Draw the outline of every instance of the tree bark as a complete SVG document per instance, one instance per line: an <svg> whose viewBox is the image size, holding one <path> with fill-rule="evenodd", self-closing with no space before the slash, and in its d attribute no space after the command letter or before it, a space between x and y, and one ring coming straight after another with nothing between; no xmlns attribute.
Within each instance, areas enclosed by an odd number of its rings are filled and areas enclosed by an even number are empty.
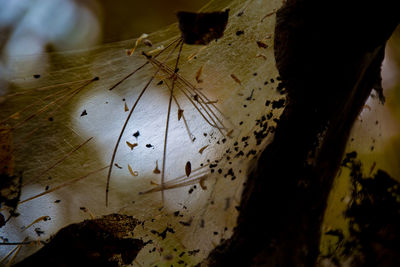
<svg viewBox="0 0 400 267"><path fill-rule="evenodd" d="M328 196L341 161L347 140L352 126L372 90L376 89L381 101L384 101L380 84L380 68L384 55L385 44L399 22L399 3L395 1L336 1L288 0L277 14L277 24L275 32L275 52L277 64L287 96L287 104L276 130L274 140L263 152L243 191L238 224L232 237L214 249L206 260L202 262L201 266L314 266L318 256L322 222L327 203Z"/></svg>

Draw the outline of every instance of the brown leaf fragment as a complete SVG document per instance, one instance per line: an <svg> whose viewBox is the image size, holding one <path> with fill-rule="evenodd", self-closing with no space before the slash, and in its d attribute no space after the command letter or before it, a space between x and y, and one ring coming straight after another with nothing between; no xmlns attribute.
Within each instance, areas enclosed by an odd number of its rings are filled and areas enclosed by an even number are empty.
<svg viewBox="0 0 400 267"><path fill-rule="evenodd" d="M190 161L188 161L185 166L185 173L187 177L189 177L191 173L191 165Z"/></svg>
<svg viewBox="0 0 400 267"><path fill-rule="evenodd" d="M265 60L268 58L263 54L260 53L256 55L256 58L263 58Z"/></svg>
<svg viewBox="0 0 400 267"><path fill-rule="evenodd" d="M229 131L226 135L227 137L231 137L232 134L234 130L233 129Z"/></svg>
<svg viewBox="0 0 400 267"><path fill-rule="evenodd" d="M146 46L152 47L152 42L148 39L144 39L143 42Z"/></svg>
<svg viewBox="0 0 400 267"><path fill-rule="evenodd" d="M150 184L153 185L158 186L159 184L153 181L150 181Z"/></svg>
<svg viewBox="0 0 400 267"><path fill-rule="evenodd" d="M131 143L127 141L126 142L126 143L131 150L133 150L133 147L134 149L137 145L138 147L138 143Z"/></svg>
<svg viewBox="0 0 400 267"><path fill-rule="evenodd" d="M232 79L236 82L241 85L241 81L240 80L236 75L232 74L230 75Z"/></svg>
<svg viewBox="0 0 400 267"><path fill-rule="evenodd" d="M124 110L125 112L129 111L129 109L125 101Z"/></svg>
<svg viewBox="0 0 400 267"><path fill-rule="evenodd" d="M261 41L258 41L256 42L259 48L268 48L268 46L265 42Z"/></svg>
<svg viewBox="0 0 400 267"><path fill-rule="evenodd" d="M153 173L158 174L160 174L160 170L158 168L158 161L156 161L156 165L154 171L153 169Z"/></svg>
<svg viewBox="0 0 400 267"><path fill-rule="evenodd" d="M200 154L204 153L202 152L210 145L205 145L207 146L203 146L199 151Z"/></svg>
<svg viewBox="0 0 400 267"><path fill-rule="evenodd" d="M178 121L182 118L184 110L180 109L178 109Z"/></svg>
<svg viewBox="0 0 400 267"><path fill-rule="evenodd" d="M195 78L197 82L198 83L202 83L203 81L200 77L202 73L203 69L203 66L201 66L196 73L196 77Z"/></svg>
<svg viewBox="0 0 400 267"><path fill-rule="evenodd" d="M199 184L203 190L207 190L207 186L205 184L206 176L205 176L201 178L199 182Z"/></svg>
<svg viewBox="0 0 400 267"><path fill-rule="evenodd" d="M136 177L137 175L138 177L138 172L137 171L133 171L132 167L128 164L128 169L131 175Z"/></svg>

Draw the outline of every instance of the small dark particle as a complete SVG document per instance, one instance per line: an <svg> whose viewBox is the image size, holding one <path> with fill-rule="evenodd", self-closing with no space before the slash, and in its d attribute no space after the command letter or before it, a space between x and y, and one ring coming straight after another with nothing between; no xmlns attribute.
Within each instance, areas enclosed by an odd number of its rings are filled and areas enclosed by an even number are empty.
<svg viewBox="0 0 400 267"><path fill-rule="evenodd" d="M173 213L175 217L179 216L180 211L176 211Z"/></svg>
<svg viewBox="0 0 400 267"><path fill-rule="evenodd" d="M250 96L245 99L249 101L252 100L253 97L254 89L252 89Z"/></svg>
<svg viewBox="0 0 400 267"><path fill-rule="evenodd" d="M245 33L244 32L243 30L238 30L236 33L237 36L239 36Z"/></svg>
<svg viewBox="0 0 400 267"><path fill-rule="evenodd" d="M265 43L261 41L258 41L256 42L259 48L264 48L264 49L268 47L269 46Z"/></svg>
<svg viewBox="0 0 400 267"><path fill-rule="evenodd" d="M191 189L187 192L190 194L193 193L194 189L193 188L189 188Z"/></svg>
<svg viewBox="0 0 400 267"><path fill-rule="evenodd" d="M164 260L170 261L173 260L173 255L169 254L164 256Z"/></svg>
<svg viewBox="0 0 400 267"><path fill-rule="evenodd" d="M270 80L271 83L274 83L274 79L272 77Z"/></svg>
<svg viewBox="0 0 400 267"><path fill-rule="evenodd" d="M140 132L138 131L136 132L132 135L136 138L138 138L140 136Z"/></svg>
<svg viewBox="0 0 400 267"><path fill-rule="evenodd" d="M162 85L163 84L163 80L162 80L158 82L157 85Z"/></svg>
<svg viewBox="0 0 400 267"><path fill-rule="evenodd" d="M206 138L207 134L207 133L203 133L203 134Z"/></svg>
<svg viewBox="0 0 400 267"><path fill-rule="evenodd" d="M120 167L116 162L114 165L114 166L120 169L122 169L121 165Z"/></svg>
<svg viewBox="0 0 400 267"><path fill-rule="evenodd" d="M242 121L238 124L241 125L243 124L243 121Z"/></svg>
<svg viewBox="0 0 400 267"><path fill-rule="evenodd" d="M272 108L275 109L283 108L284 107L285 99L279 99L281 100L273 101L272 104Z"/></svg>
<svg viewBox="0 0 400 267"><path fill-rule="evenodd" d="M251 155L256 155L256 150L250 150L247 154L246 156L249 157Z"/></svg>
<svg viewBox="0 0 400 267"><path fill-rule="evenodd" d="M80 116L83 117L81 116L86 116L87 114L86 108L85 110L83 110Z"/></svg>
<svg viewBox="0 0 400 267"><path fill-rule="evenodd" d="M257 76L258 74L257 73L253 73L253 76Z"/></svg>
<svg viewBox="0 0 400 267"><path fill-rule="evenodd" d="M214 231L213 233L214 235L218 235L218 232Z"/></svg>
<svg viewBox="0 0 400 267"><path fill-rule="evenodd" d="M242 137L241 141L243 142L248 140L249 138L249 136L245 136L243 137Z"/></svg>
<svg viewBox="0 0 400 267"><path fill-rule="evenodd" d="M209 166L210 168L214 168L218 166L218 164L210 164Z"/></svg>
<svg viewBox="0 0 400 267"><path fill-rule="evenodd" d="M183 264L186 263L182 260L179 260L178 263L179 264Z"/></svg>
<svg viewBox="0 0 400 267"><path fill-rule="evenodd" d="M221 174L222 173L222 169L218 169L218 173Z"/></svg>
<svg viewBox="0 0 400 267"><path fill-rule="evenodd" d="M187 227L191 226L191 224L193 220L191 217L187 222L183 221L180 221L178 222L184 226L188 226Z"/></svg>
<svg viewBox="0 0 400 267"><path fill-rule="evenodd" d="M242 156L244 156L244 152L243 151L239 151L235 156L235 158Z"/></svg>
<svg viewBox="0 0 400 267"><path fill-rule="evenodd" d="M240 206L235 206L235 209L238 211L240 211Z"/></svg>
<svg viewBox="0 0 400 267"><path fill-rule="evenodd" d="M46 191L49 190L49 189L50 188L48 184L45 188Z"/></svg>
<svg viewBox="0 0 400 267"><path fill-rule="evenodd" d="M148 148L152 148L153 146L150 144L146 144L147 149Z"/></svg>
<svg viewBox="0 0 400 267"><path fill-rule="evenodd" d="M205 227L205 223L204 219L201 219L200 223L200 227L203 228Z"/></svg>
<svg viewBox="0 0 400 267"><path fill-rule="evenodd" d="M223 144L224 143L226 142L226 138L224 138L221 140Z"/></svg>
<svg viewBox="0 0 400 267"><path fill-rule="evenodd" d="M38 79L42 76L40 74L36 74L32 76L36 79Z"/></svg>
<svg viewBox="0 0 400 267"><path fill-rule="evenodd" d="M270 100L267 100L265 104L265 106L269 106L271 102Z"/></svg>
<svg viewBox="0 0 400 267"><path fill-rule="evenodd" d="M53 117L49 117L48 119L50 122L54 121L54 118Z"/></svg>
<svg viewBox="0 0 400 267"><path fill-rule="evenodd" d="M200 252L200 250L198 249L196 250L188 251L188 255L191 256L193 256Z"/></svg>
<svg viewBox="0 0 400 267"><path fill-rule="evenodd" d="M230 198L227 198L225 199L226 203L225 201L225 206L224 211L227 211L229 209L230 205Z"/></svg>
<svg viewBox="0 0 400 267"><path fill-rule="evenodd" d="M244 11L240 11L237 15L239 17L243 15L244 13Z"/></svg>
<svg viewBox="0 0 400 267"><path fill-rule="evenodd" d="M60 203L62 201L60 200L55 200L54 203Z"/></svg>
<svg viewBox="0 0 400 267"><path fill-rule="evenodd" d="M160 233L154 230L151 230L151 233L155 234L162 238L163 241L165 239L168 232L173 233L174 235L175 231L174 229L170 227L166 227L166 229L162 232Z"/></svg>
<svg viewBox="0 0 400 267"><path fill-rule="evenodd" d="M268 81L266 81L265 80L264 85L267 85L268 83Z"/></svg>
<svg viewBox="0 0 400 267"><path fill-rule="evenodd" d="M35 228L34 230L38 236L40 236L45 233L45 232L40 229L42 228Z"/></svg>
<svg viewBox="0 0 400 267"><path fill-rule="evenodd" d="M122 101L126 101L125 97L124 99L123 97Z"/></svg>

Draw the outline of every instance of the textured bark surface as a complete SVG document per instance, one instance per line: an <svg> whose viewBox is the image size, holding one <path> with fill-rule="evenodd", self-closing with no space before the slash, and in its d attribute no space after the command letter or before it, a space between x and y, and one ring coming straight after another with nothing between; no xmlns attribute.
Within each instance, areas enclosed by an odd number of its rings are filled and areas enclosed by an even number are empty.
<svg viewBox="0 0 400 267"><path fill-rule="evenodd" d="M201 265L208 266L247 266L251 265L274 266L311 266L315 264L319 251L320 229L330 190L342 157L350 129L373 88L384 102L380 85L380 68L384 55L385 43L399 22L399 17L395 10L400 10L396 1L354 1L350 3L346 1L337 1L289 0L277 14L277 25L275 33L275 51L278 68L284 85L288 94L288 103L278 125L273 143L266 148L249 178L243 193L238 222L233 237L216 248Z"/></svg>

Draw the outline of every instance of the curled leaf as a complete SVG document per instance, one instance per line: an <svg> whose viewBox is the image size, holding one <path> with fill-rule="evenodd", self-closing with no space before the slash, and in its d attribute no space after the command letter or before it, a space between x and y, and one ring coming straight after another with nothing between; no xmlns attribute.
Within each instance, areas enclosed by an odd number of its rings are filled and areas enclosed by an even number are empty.
<svg viewBox="0 0 400 267"><path fill-rule="evenodd" d="M137 171L133 171L132 167L128 164L128 169L131 175L136 177L137 175L138 177L138 172Z"/></svg>
<svg viewBox="0 0 400 267"><path fill-rule="evenodd" d="M204 153L202 152L210 145L205 145L207 146L203 146L199 151L200 154Z"/></svg>
<svg viewBox="0 0 400 267"><path fill-rule="evenodd" d="M207 177L208 176L204 176L200 179L199 184L203 190L206 190L207 188L206 184L205 186L205 181Z"/></svg>

